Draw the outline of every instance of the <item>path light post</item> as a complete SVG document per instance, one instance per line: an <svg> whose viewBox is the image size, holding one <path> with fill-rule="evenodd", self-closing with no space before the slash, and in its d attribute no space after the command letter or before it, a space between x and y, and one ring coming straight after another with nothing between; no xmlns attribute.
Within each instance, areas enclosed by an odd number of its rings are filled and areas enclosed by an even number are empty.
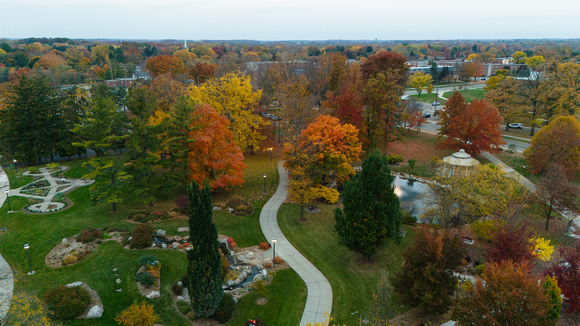
<svg viewBox="0 0 580 326"><path fill-rule="evenodd" d="M5 192L7 200L8 209L7 213L12 213L12 211L10 207L9 194L9 190L7 189L6 188Z"/></svg>
<svg viewBox="0 0 580 326"><path fill-rule="evenodd" d="M366 318L366 314L364 312L360 312L356 311L350 314L352 315L359 314L359 326L361 326L363 324L369 324L369 320ZM365 317L363 320L363 315L365 315Z"/></svg>
<svg viewBox="0 0 580 326"><path fill-rule="evenodd" d="M32 275L36 272L34 271L33 271L31 267L31 263L28 248L29 250L29 244L25 244L24 247L25 251L26 250L28 261L30 272L29 270L28 275Z"/></svg>
<svg viewBox="0 0 580 326"><path fill-rule="evenodd" d="M65 184L65 179L64 176L61 180L63 185Z"/></svg>
<svg viewBox="0 0 580 326"><path fill-rule="evenodd" d="M277 241L276 237L272 238L273 250L273 265L275 268L276 263L275 262L276 253L275 255L275 245Z"/></svg>
<svg viewBox="0 0 580 326"><path fill-rule="evenodd" d="M271 152L270 153L270 163L272 163L272 157L273 147L269 147L268 149L267 147L267 151Z"/></svg>
<svg viewBox="0 0 580 326"><path fill-rule="evenodd" d="M264 188L263 192L265 196L266 193L266 181L267 175L265 174L263 176L264 184Z"/></svg>
<svg viewBox="0 0 580 326"><path fill-rule="evenodd" d="M13 162L16 173L16 177L18 177L18 173L16 163L17 163L17 159L13 159Z"/></svg>

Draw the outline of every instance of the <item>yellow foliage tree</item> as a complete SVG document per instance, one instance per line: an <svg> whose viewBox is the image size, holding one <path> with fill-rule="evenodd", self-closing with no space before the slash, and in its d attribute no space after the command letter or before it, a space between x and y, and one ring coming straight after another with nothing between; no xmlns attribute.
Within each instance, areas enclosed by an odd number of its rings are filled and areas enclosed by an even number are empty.
<svg viewBox="0 0 580 326"><path fill-rule="evenodd" d="M218 79L210 79L205 84L198 86L192 86L189 90L189 97L198 103L205 103L210 105L215 108L218 113L227 117L230 121L229 130L233 132L235 140L243 151L249 147L253 153L254 149L259 149L259 142L265 138L260 132L261 127L268 124L258 115L254 111L256 105L260 99L261 95L261 90L255 92L252 88L250 77L240 72L232 72Z"/></svg>
<svg viewBox="0 0 580 326"><path fill-rule="evenodd" d="M428 88L432 83L432 77L430 74L426 74L422 72L417 72L410 77L409 82L409 86L413 88L417 91L419 97L424 89Z"/></svg>
<svg viewBox="0 0 580 326"><path fill-rule="evenodd" d="M153 305L150 305L143 301L144 302L139 303L135 303L123 311L115 317L115 321L117 321L119 325L126 326L151 326L161 319L154 313Z"/></svg>
<svg viewBox="0 0 580 326"><path fill-rule="evenodd" d="M550 241L549 239L539 238L535 238L535 237L530 240L534 246L532 254L539 259L543 260L544 261L550 261L554 250L554 246L550 245Z"/></svg>

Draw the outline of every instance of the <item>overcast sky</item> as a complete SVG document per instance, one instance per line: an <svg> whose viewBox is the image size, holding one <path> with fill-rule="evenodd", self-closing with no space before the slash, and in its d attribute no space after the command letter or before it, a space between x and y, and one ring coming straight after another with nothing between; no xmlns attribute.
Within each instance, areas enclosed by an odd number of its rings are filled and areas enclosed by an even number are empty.
<svg viewBox="0 0 580 326"><path fill-rule="evenodd" d="M413 1L399 0L286 0L87 0L0 0L0 37L14 38L37 37L100 38L129 39L184 39L191 40L214 39L307 40L345 39L364 40L487 39L538 38L580 38L580 0L555 0L538 2L518 0L499 0L477 1L455 0L432 1L420 0Z"/></svg>

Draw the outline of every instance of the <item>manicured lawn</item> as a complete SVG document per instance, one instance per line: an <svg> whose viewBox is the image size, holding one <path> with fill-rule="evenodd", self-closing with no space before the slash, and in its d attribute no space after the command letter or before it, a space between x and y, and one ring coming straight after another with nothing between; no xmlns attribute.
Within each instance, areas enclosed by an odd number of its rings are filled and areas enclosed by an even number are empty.
<svg viewBox="0 0 580 326"><path fill-rule="evenodd" d="M294 326L300 323L306 300L307 292L306 286L300 277L291 269L285 269L277 272L271 284L267 287L268 291L266 297L268 301L265 305L257 305L256 301L259 297L254 293L250 293L239 300L234 317L235 318L226 325L239 326L249 319L263 319L267 325L286 326Z"/></svg>
<svg viewBox="0 0 580 326"><path fill-rule="evenodd" d="M428 95L426 91L422 91L420 98L417 94L410 95L410 98L420 102L427 103L431 103L435 101L435 93L429 94ZM441 106L442 105L446 102L443 99L439 98L438 97L438 103L439 101Z"/></svg>
<svg viewBox="0 0 580 326"><path fill-rule="evenodd" d="M46 266L44 260L49 251L63 239L78 233L86 228L112 227L133 230L137 224L127 222L127 215L134 210L159 210L168 211L175 206L174 200L180 192L173 189L165 189L155 196L161 200L152 207L143 206L137 199L129 197L118 207L118 213L112 214L110 204L91 206L88 187L82 187L68 194L74 205L68 209L54 214L25 214L18 210L29 202L26 198L11 196L10 203L14 213L6 214L7 204L0 209L0 225L8 229L0 238L0 251L11 266L15 275L15 292L25 291L40 296L53 286L82 280L99 292L105 308L103 317L96 320L79 320L63 322L68 325L117 325L113 318L135 301L146 300L154 304L156 313L161 317L163 325L189 325L188 321L175 310L171 296L171 286L186 274L187 264L186 254L171 250L126 250L117 242L106 242L84 260L76 265L53 269ZM268 154L260 153L246 158L246 183L242 186L214 194L213 202L226 201L237 195L255 204L255 213L239 218L224 211L215 211L215 220L218 232L233 237L240 247L255 245L265 240L259 226L259 213L266 199L274 193L278 183L277 158L270 164ZM301 280L291 271L281 271L270 286L269 303L264 306L252 307L252 299L241 300L239 312L247 310L251 314L262 314L270 320L280 311L290 317L288 325L296 325L295 319L300 317L305 303L306 289ZM161 299L148 300L138 294L134 280L139 257L146 253L154 253L163 266L161 277ZM183 218L152 222L152 228L166 230L169 235L178 234L177 228L188 225L188 219ZM65 173L68 178L80 178L88 172L83 165L84 159L61 163L72 167ZM30 245L30 256L35 275L27 277L28 265L23 247L26 242ZM22 177L15 178L15 172L8 171L12 188L33 181ZM114 268L118 269L122 283L123 292L115 292ZM264 174L266 174L266 194L264 194ZM27 169L19 168L20 174ZM268 307L276 309L268 312Z"/></svg>
<svg viewBox="0 0 580 326"><path fill-rule="evenodd" d="M484 99L485 97L485 91L482 89L477 89L473 90L458 90L464 97L467 103L469 103L476 99ZM443 97L448 98L450 98L454 92L447 92L443 94Z"/></svg>
<svg viewBox="0 0 580 326"><path fill-rule="evenodd" d="M278 222L282 231L291 243L327 277L333 289L333 306L332 310L333 322L337 325L354 325L359 323L359 317L350 314L355 311L365 311L371 301L373 291L376 287L377 281L382 271L392 274L399 270L403 263L402 254L405 248L412 240L414 236L414 228L403 226L408 232L401 244L388 243L380 249L370 262L359 255L338 244L338 236L333 230L335 222L332 212L336 206L320 204L317 206L322 210L317 214L306 214L307 222L299 222L299 206L295 204L283 204L278 214ZM398 307L401 313L407 309Z"/></svg>
<svg viewBox="0 0 580 326"><path fill-rule="evenodd" d="M5 168L5 171L9 179L10 183L10 189L16 189L21 187L35 180L34 179L34 178L30 176L24 176L20 175L28 170L23 167L19 167L21 168L17 171L20 176L16 177L16 170L8 168Z"/></svg>

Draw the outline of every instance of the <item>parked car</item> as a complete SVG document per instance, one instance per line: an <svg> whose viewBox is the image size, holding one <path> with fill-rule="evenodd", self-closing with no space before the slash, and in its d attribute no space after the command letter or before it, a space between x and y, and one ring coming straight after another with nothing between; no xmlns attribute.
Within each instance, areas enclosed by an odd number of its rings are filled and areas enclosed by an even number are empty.
<svg viewBox="0 0 580 326"><path fill-rule="evenodd" d="M427 113L423 115L423 118L430 118L431 116L431 114Z"/></svg>
<svg viewBox="0 0 580 326"><path fill-rule="evenodd" d="M510 128L517 129L523 129L523 124L521 123L512 123L508 124L509 129Z"/></svg>
<svg viewBox="0 0 580 326"><path fill-rule="evenodd" d="M435 106L441 105L439 102L435 101L436 102L432 102L432 104L430 105Z"/></svg>

